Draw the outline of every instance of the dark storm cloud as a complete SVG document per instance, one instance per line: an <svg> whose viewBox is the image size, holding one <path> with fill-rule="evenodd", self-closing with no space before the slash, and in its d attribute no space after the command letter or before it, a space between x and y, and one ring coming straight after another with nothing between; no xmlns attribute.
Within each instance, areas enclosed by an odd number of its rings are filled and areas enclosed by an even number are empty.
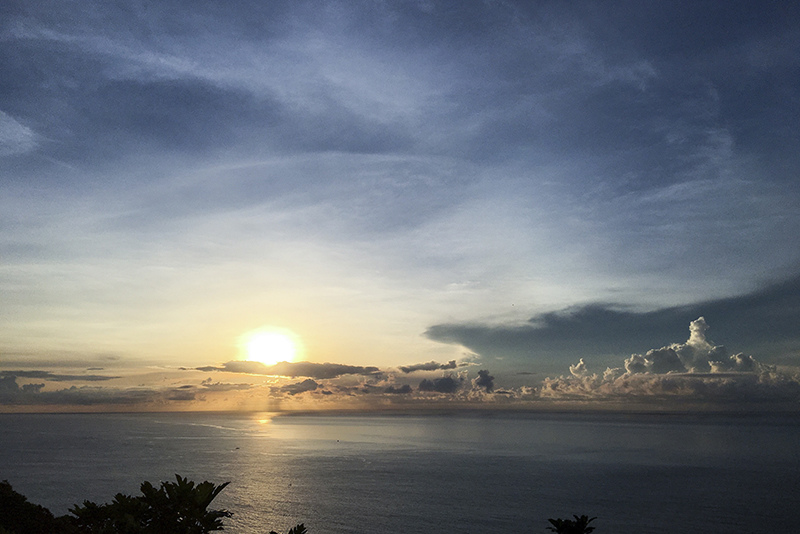
<svg viewBox="0 0 800 534"><path fill-rule="evenodd" d="M441 370L454 369L457 367L456 360L451 360L444 364L433 361L425 363L415 364L408 366L400 366L399 369L404 373L408 374L417 371L424 371Z"/></svg>
<svg viewBox="0 0 800 534"><path fill-rule="evenodd" d="M212 366L207 366L195 368L201 371L223 371L227 372L296 377L304 376L319 379L328 379L350 374L361 375L375 375L381 372L377 367L368 367L329 363L295 362L281 362L271 366L264 365L263 363L250 361L230 361L220 367Z"/></svg>
<svg viewBox="0 0 800 534"><path fill-rule="evenodd" d="M427 379L423 379L418 386L419 391L423 392L454 393L461 387L463 380L459 377L455 377L451 375L431 380Z"/></svg>
<svg viewBox="0 0 800 534"><path fill-rule="evenodd" d="M665 345L682 336L687 324L699 316L704 316L709 324L714 324L713 337L744 350L774 356L800 348L800 278L794 278L746 295L641 313L598 304L569 309L559 313L547 313L533 317L527 324L519 326L487 326L476 324L445 324L433 326L426 331L427 337L437 341L461 344L482 355L512 355L521 359L532 359L580 354L612 354L623 355L642 351L654 345ZM668 365L668 355L664 355L663 364Z"/></svg>

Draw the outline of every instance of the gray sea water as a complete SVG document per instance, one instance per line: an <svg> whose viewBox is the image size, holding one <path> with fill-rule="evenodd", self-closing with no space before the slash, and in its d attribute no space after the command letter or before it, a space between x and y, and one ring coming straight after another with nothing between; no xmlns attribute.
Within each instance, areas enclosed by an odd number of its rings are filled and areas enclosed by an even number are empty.
<svg viewBox="0 0 800 534"><path fill-rule="evenodd" d="M312 533L436 532L473 533L547 532L547 517L597 516L595 533L739 533L798 532L800 501L800 419L796 416L707 416L498 414L402 416L276 416L268 414L73 414L69 415L0 415L0 479L6 479L20 492L59 515L84 499L108 503L116 492L137 494L140 482L170 480L175 472L198 481L232 482L211 506L234 511L225 531L244 533L282 532L303 521Z"/></svg>

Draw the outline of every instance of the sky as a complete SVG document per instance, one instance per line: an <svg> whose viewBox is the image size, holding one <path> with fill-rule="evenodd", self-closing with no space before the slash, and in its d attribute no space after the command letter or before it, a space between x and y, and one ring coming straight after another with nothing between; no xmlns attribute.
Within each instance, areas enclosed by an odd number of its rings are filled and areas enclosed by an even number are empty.
<svg viewBox="0 0 800 534"><path fill-rule="evenodd" d="M446 1L87 2L10 0L0 10L0 410L369 409L449 407L646 406L657 409L753 407L797 410L800 393L800 5L790 2L574 2ZM280 332L295 349L285 363L256 362L246 343L257 332Z"/></svg>

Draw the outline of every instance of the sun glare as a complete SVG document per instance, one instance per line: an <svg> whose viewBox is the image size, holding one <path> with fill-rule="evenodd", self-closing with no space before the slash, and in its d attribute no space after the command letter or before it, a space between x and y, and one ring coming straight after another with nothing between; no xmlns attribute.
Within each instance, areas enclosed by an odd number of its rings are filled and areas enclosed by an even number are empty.
<svg viewBox="0 0 800 534"><path fill-rule="evenodd" d="M292 362L297 355L298 347L293 335L279 331L263 329L248 333L244 336L243 345L247 360L260 362L266 365L273 365L279 362Z"/></svg>

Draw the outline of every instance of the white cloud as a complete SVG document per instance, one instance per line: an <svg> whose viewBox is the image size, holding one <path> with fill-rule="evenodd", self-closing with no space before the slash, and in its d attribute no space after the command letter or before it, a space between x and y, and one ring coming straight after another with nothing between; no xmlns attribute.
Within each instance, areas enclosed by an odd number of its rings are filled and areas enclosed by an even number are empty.
<svg viewBox="0 0 800 534"><path fill-rule="evenodd" d="M725 347L712 345L705 336L709 327L702 316L690 324L690 336L687 342L651 350L644 355L634 354L624 361L624 368L608 368L602 375L591 374L583 358L569 368L571 376L545 379L540 390L540 398L545 399L663 399L667 398L703 401L800 401L800 377L778 372L775 368L759 362L754 357L741 354L727 356Z"/></svg>
<svg viewBox="0 0 800 534"><path fill-rule="evenodd" d="M15 118L0 110L0 157L18 154L22 154L32 150L37 146L36 135L30 128L19 123Z"/></svg>

